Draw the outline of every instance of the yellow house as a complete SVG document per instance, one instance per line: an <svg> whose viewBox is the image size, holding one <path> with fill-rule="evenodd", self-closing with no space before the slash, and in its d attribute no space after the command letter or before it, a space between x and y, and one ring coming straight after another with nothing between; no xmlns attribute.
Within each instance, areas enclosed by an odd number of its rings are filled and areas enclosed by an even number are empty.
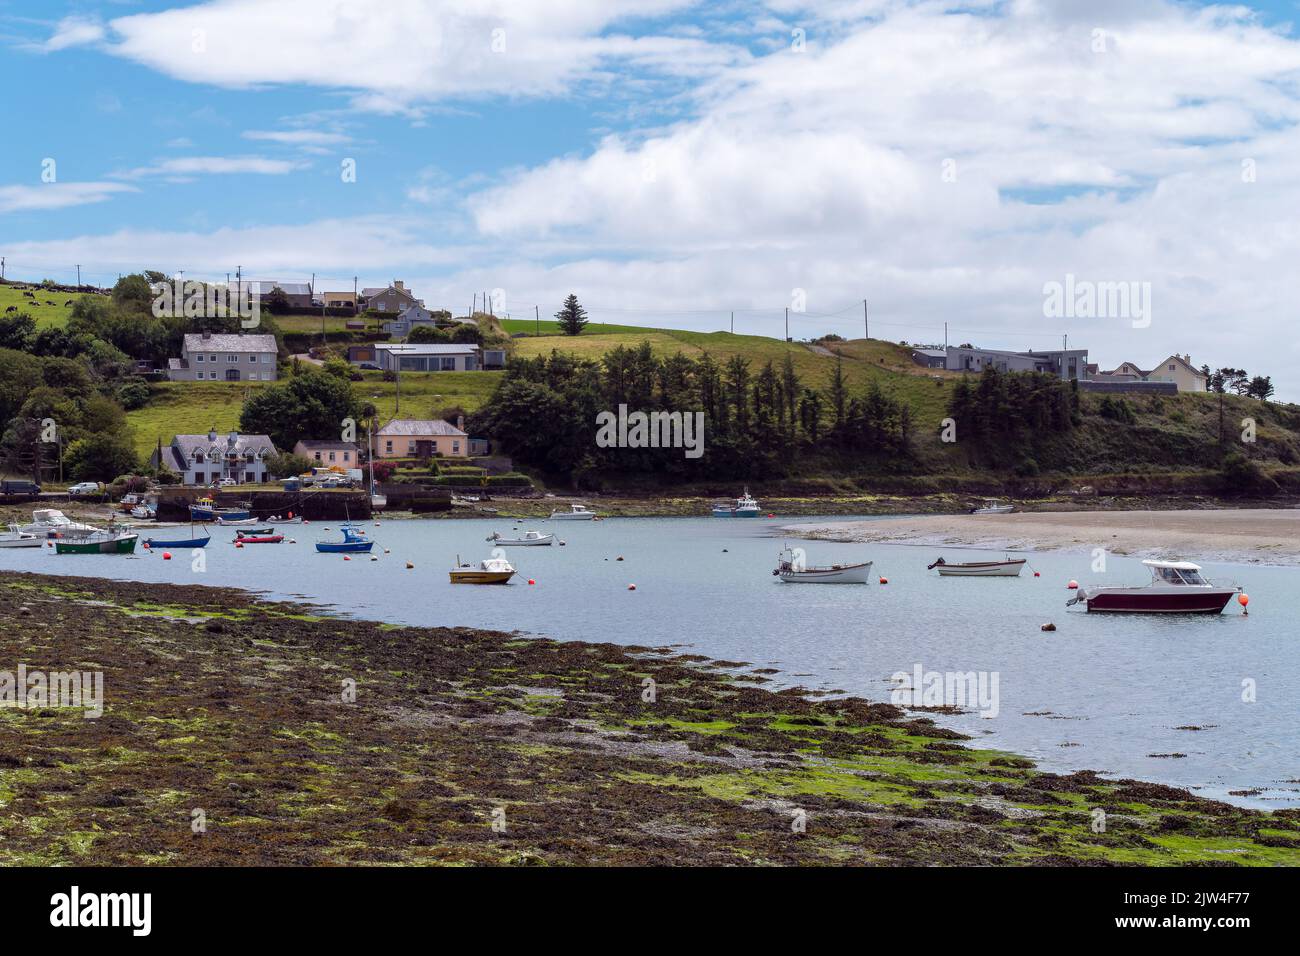
<svg viewBox="0 0 1300 956"><path fill-rule="evenodd" d="M469 441L467 433L462 430L463 419L458 419L458 425L454 426L443 420L400 420L394 419L382 427L376 434L376 457L389 459L396 458L428 458L438 455L444 457L469 457Z"/></svg>
<svg viewBox="0 0 1300 956"><path fill-rule="evenodd" d="M1095 378L1099 381L1122 381L1171 382L1176 384L1179 392L1207 392L1207 378L1204 373L1192 366L1190 356L1174 353L1150 370L1141 369L1135 363L1123 362L1113 370L1102 372Z"/></svg>

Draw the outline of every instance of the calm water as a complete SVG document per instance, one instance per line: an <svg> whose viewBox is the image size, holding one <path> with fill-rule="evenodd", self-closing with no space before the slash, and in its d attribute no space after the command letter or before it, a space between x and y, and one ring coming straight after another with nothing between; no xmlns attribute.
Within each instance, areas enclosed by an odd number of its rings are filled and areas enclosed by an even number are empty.
<svg viewBox="0 0 1300 956"><path fill-rule="evenodd" d="M158 556L57 556L47 551L1 549L0 568L124 578L138 581L230 585L319 602L354 615L416 625L461 625L532 632L565 639L685 646L708 656L780 669L776 682L888 699L891 674L921 665L926 671L997 672L999 714L991 719L968 713L939 720L976 736L978 743L1023 753L1056 770L1090 769L1195 788L1204 795L1268 808L1300 804L1300 733L1295 719L1300 693L1300 655L1295 640L1300 611L1300 568L1205 565L1210 578L1241 582L1252 597L1248 618L1234 605L1219 618L1088 615L1064 608L1067 580L1095 581L1089 554L1035 553L1020 579L941 579L924 568L940 553L932 547L801 542L813 564L872 559L888 586L781 585L770 574L782 542L772 536L792 521L669 518L568 522L527 521L519 527L558 532L566 547L508 549L519 576L506 588L451 586L445 573L457 554L477 560L489 554L488 533L512 531L510 520L388 521L366 527L377 542L377 561L316 553L312 544L325 525L294 528L297 544L232 547L230 529L215 531L204 573L194 573L186 551L167 563ZM1105 580L1143 583L1148 575L1136 559L1111 558ZM1256 703L1242 702L1242 681L1255 681ZM949 560L996 554L948 549ZM1229 797L1228 790L1261 789L1256 797ZM1039 630L1047 620L1057 624L1055 634Z"/></svg>

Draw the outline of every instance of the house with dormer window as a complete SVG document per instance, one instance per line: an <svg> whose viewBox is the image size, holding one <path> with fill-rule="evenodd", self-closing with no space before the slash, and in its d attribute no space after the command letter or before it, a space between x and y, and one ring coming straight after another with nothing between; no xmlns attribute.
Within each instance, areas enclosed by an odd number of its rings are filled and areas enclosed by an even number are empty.
<svg viewBox="0 0 1300 956"><path fill-rule="evenodd" d="M262 483L269 479L266 460L276 454L276 449L268 435L243 435L234 431L222 437L213 428L206 435L178 433L167 447L157 449L151 457L150 465L177 473L184 485L209 486L227 477L241 484Z"/></svg>

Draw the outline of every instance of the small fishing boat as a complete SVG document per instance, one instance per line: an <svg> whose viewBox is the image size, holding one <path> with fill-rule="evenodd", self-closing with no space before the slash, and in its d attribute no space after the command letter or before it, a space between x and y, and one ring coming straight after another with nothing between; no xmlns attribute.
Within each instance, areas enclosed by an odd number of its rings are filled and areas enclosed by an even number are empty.
<svg viewBox="0 0 1300 956"><path fill-rule="evenodd" d="M504 557L493 557L480 561L477 565L461 563L458 555L457 564L449 573L451 583L478 584L506 584L517 572Z"/></svg>
<svg viewBox="0 0 1300 956"><path fill-rule="evenodd" d="M935 562L928 566L927 570L938 569L939 576L969 577L1018 576L1028 559L1012 559L1008 557L1001 561L949 563L941 556Z"/></svg>
<svg viewBox="0 0 1300 956"><path fill-rule="evenodd" d="M214 523L220 526L231 527L250 527L262 523L256 517L250 516L245 518L237 519L227 518L218 514Z"/></svg>
<svg viewBox="0 0 1300 956"><path fill-rule="evenodd" d="M760 512L759 503L751 496L747 487L746 487L742 496L729 503L720 503L712 507L712 516L717 517L727 517L742 518L757 517Z"/></svg>
<svg viewBox="0 0 1300 956"><path fill-rule="evenodd" d="M317 541L315 547L318 552L329 553L346 553L369 552L374 545L374 541L365 539L364 534L356 525L349 524L339 526L344 538L340 541Z"/></svg>
<svg viewBox="0 0 1300 956"><path fill-rule="evenodd" d="M829 583L868 584L873 562L838 565L820 566L807 566L802 549L786 549L780 553L777 568L773 570L773 575L779 577L781 581L788 583Z"/></svg>
<svg viewBox="0 0 1300 956"><path fill-rule="evenodd" d="M204 497L189 505L191 520L195 521L212 522L222 518L226 523L253 518L248 506L235 508L229 507L217 507L211 497Z"/></svg>
<svg viewBox="0 0 1300 956"><path fill-rule="evenodd" d="M42 547L45 540L42 536L32 533L21 531L16 524L10 524L7 531L0 532L0 548L7 548Z"/></svg>
<svg viewBox="0 0 1300 956"><path fill-rule="evenodd" d="M554 534L545 534L535 531L526 531L522 538L506 538L496 531L490 536L486 540L500 546L551 546L556 538Z"/></svg>
<svg viewBox="0 0 1300 956"><path fill-rule="evenodd" d="M125 532L110 528L84 537L66 539L62 538L55 539L55 549L57 554L133 554L139 536L133 532Z"/></svg>
<svg viewBox="0 0 1300 956"><path fill-rule="evenodd" d="M295 516L291 514L288 518L282 518L278 516L274 516L266 519L266 523L278 526L281 525L295 525L302 524L304 519L301 515Z"/></svg>
<svg viewBox="0 0 1300 956"><path fill-rule="evenodd" d="M1013 512L1015 509L1014 504L1001 502L996 499L985 499L984 504L971 510L970 514L1000 514Z"/></svg>
<svg viewBox="0 0 1300 956"><path fill-rule="evenodd" d="M553 510L550 516L550 520L591 520L596 517L595 513L590 510L585 506L580 504L572 504L568 511Z"/></svg>
<svg viewBox="0 0 1300 956"><path fill-rule="evenodd" d="M205 535L201 537L196 536L188 538L166 539L146 538L142 544L150 549L161 548L204 548L209 544L211 539L210 535Z"/></svg>
<svg viewBox="0 0 1300 956"><path fill-rule="evenodd" d="M1142 564L1151 572L1151 582L1142 586L1094 586L1078 589L1077 594L1067 602L1067 607L1082 603L1088 612L1199 614L1219 614L1240 587L1224 585L1217 586L1201 575L1201 567L1190 562L1146 560Z"/></svg>
<svg viewBox="0 0 1300 956"><path fill-rule="evenodd" d="M284 540L284 536L279 534L271 533L256 533L246 534L242 532L237 534L232 543L247 544L280 543ZM271 528L264 531L270 532Z"/></svg>
<svg viewBox="0 0 1300 956"><path fill-rule="evenodd" d="M33 521L16 529L23 532L49 538L60 537L78 537L98 533L103 530L91 525L72 521L65 516L63 512L57 509L38 509L33 511Z"/></svg>
<svg viewBox="0 0 1300 956"><path fill-rule="evenodd" d="M130 510L131 517L141 520L150 520L156 518L156 506L151 506L147 504L138 504Z"/></svg>

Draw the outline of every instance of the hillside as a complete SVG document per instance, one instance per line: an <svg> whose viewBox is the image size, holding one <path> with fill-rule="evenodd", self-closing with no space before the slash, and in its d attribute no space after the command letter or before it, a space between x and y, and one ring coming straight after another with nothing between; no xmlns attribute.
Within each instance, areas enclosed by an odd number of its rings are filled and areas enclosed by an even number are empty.
<svg viewBox="0 0 1300 956"><path fill-rule="evenodd" d="M36 323L38 329L61 326L67 323L71 308L71 302L77 298L79 294L52 290L43 289L38 286L3 283L0 287L0 314L4 314L6 309L12 306L29 315ZM32 292L36 298L29 298L22 293L28 291Z"/></svg>

